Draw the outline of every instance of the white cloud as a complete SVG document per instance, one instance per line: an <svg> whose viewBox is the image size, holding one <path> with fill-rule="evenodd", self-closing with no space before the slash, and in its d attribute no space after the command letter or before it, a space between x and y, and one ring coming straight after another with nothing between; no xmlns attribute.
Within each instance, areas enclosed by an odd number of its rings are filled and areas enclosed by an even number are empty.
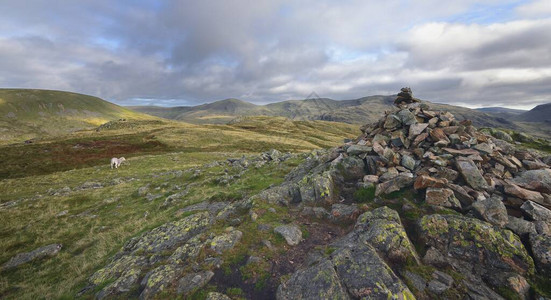
<svg viewBox="0 0 551 300"><path fill-rule="evenodd" d="M516 9L517 13L525 17L547 17L551 16L551 0L537 0L521 6Z"/></svg>
<svg viewBox="0 0 551 300"><path fill-rule="evenodd" d="M517 19L504 21L495 16L490 23L469 23L456 20L478 20L480 11L500 11L515 4L515 0L497 1L451 0L442 5L440 0L406 2L398 0L382 1L349 0L336 2L327 0L227 1L139 1L130 6L121 2L102 0L64 1L61 9L55 10L43 1L9 2L0 23L0 87L24 87L61 89L92 94L122 103L127 99L183 99L188 104L232 97L258 102L264 102L304 97L315 89L321 96L340 99L355 98L376 93L395 93L402 86L412 86L418 97L449 102L500 102L506 105L518 103L519 99L528 103L549 102L551 74L551 19L529 11L545 12L547 1L538 1L516 8Z"/></svg>

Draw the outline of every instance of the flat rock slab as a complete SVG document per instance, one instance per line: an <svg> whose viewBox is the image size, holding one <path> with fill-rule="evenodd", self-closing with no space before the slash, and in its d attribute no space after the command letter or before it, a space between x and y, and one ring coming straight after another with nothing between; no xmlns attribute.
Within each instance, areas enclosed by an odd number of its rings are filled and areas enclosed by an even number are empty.
<svg viewBox="0 0 551 300"><path fill-rule="evenodd" d="M292 246L299 244L302 240L302 233L300 229L295 225L282 225L275 228L274 232L281 234L285 239L288 244Z"/></svg>
<svg viewBox="0 0 551 300"><path fill-rule="evenodd" d="M18 266L32 261L37 259L54 256L62 249L62 244L52 244L50 245L44 246L27 253L19 253L13 257L0 268L2 270L6 270L18 267Z"/></svg>
<svg viewBox="0 0 551 300"><path fill-rule="evenodd" d="M476 190L483 190L489 187L486 181L483 177L480 171L476 165L472 160L468 159L457 159L456 164L458 169L469 186Z"/></svg>

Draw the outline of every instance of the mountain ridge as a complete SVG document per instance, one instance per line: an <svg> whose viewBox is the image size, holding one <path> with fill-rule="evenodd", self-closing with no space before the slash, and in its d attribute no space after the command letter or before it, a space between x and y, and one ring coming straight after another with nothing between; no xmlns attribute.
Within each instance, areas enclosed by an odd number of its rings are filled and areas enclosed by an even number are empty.
<svg viewBox="0 0 551 300"><path fill-rule="evenodd" d="M376 121L386 111L392 108L396 95L375 95L347 100L336 100L327 98L300 100L289 100L262 105L258 105L238 99L231 98L197 106L182 106L170 108L164 108L148 106L129 106L128 108L144 113L166 118L199 124L225 124L237 117L259 115L287 117L292 120L320 120L359 124ZM435 109L449 111L461 119L471 119L476 127L493 127L525 132L546 138L550 137L551 126L547 124L529 123L533 118L522 118L527 112L522 113L518 111L501 108L493 108L479 110L458 106L421 100ZM236 107L231 110L227 106Z"/></svg>

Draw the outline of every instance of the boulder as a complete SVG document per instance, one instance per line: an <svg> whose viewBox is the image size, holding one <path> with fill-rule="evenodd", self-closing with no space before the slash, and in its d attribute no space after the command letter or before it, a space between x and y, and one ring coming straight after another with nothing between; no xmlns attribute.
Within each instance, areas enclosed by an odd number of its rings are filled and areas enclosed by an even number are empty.
<svg viewBox="0 0 551 300"><path fill-rule="evenodd" d="M415 168L416 164L416 163L415 159L408 155L403 155L401 161L401 165L406 168L410 170L412 170Z"/></svg>
<svg viewBox="0 0 551 300"><path fill-rule="evenodd" d="M513 272L521 275L534 273L534 263L517 235L508 230L500 229L488 223L475 219L462 216L450 215L428 215L420 219L417 224L421 240L426 246L432 247L451 265L462 272L484 276L492 276L506 272Z"/></svg>
<svg viewBox="0 0 551 300"><path fill-rule="evenodd" d="M501 197L495 195L490 198L482 200L477 201L472 204L471 211L475 217L492 224L496 225L500 227L504 227L509 221L506 208L502 201Z"/></svg>
<svg viewBox="0 0 551 300"><path fill-rule="evenodd" d="M418 263L419 259L413 246L407 235L397 212L385 206L363 214L357 219L355 226L355 230L359 232L358 238L360 242L365 242L369 243L381 253L383 254L388 261L395 263L405 263L410 259Z"/></svg>
<svg viewBox="0 0 551 300"><path fill-rule="evenodd" d="M295 246L293 245L298 245L302 240L302 233L299 227L295 225L282 225L275 228L274 232L281 234L285 239L288 245Z"/></svg>
<svg viewBox="0 0 551 300"><path fill-rule="evenodd" d="M330 261L326 260L313 266L296 271L286 282L284 282L277 288L276 299L281 300L306 299L349 299L348 294L338 278L334 265Z"/></svg>

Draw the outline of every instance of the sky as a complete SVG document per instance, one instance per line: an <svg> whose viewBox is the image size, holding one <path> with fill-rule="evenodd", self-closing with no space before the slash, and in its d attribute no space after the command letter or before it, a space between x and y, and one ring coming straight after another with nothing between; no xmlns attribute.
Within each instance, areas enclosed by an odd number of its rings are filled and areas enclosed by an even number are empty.
<svg viewBox="0 0 551 300"><path fill-rule="evenodd" d="M294 99L305 99L313 90L322 97L342 100L380 94L396 94L402 86L410 86L416 97L429 101L475 107L499 106L526 109L551 101L551 0L519 1L426 0L422 1L381 0L277 0L269 1L247 0L126 0L28 0L22 1L0 0L0 88L31 88L64 90L97 96L121 105L152 105L167 106L194 105L229 98L236 98L258 104Z"/></svg>

